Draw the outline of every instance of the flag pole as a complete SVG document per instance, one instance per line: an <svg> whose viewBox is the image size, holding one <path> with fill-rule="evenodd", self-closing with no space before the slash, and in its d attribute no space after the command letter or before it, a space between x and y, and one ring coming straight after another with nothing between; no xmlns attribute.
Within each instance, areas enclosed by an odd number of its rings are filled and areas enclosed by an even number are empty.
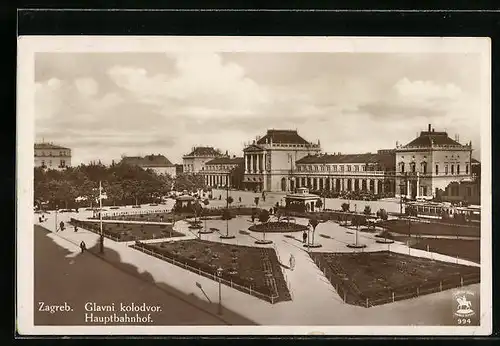
<svg viewBox="0 0 500 346"><path fill-rule="evenodd" d="M102 225L102 188L101 181L99 181L99 212L100 232L100 253L103 253L104 251L104 241Z"/></svg>

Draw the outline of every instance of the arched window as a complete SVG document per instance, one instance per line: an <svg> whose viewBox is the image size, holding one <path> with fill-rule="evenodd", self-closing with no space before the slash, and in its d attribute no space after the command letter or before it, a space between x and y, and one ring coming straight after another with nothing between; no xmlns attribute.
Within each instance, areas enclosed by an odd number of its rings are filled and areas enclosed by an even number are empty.
<svg viewBox="0 0 500 346"><path fill-rule="evenodd" d="M452 163L451 168L451 173L453 176L454 172L454 166Z"/></svg>
<svg viewBox="0 0 500 346"><path fill-rule="evenodd" d="M439 173L439 166L437 163L435 166L435 174L438 175Z"/></svg>
<svg viewBox="0 0 500 346"><path fill-rule="evenodd" d="M469 174L469 166L470 165L466 164L466 174Z"/></svg>
<svg viewBox="0 0 500 346"><path fill-rule="evenodd" d="M413 161L410 165L411 172L414 173L416 172L416 165Z"/></svg>
<svg viewBox="0 0 500 346"><path fill-rule="evenodd" d="M460 166L458 163L457 168L457 174L460 174Z"/></svg>
<svg viewBox="0 0 500 346"><path fill-rule="evenodd" d="M427 174L427 164L426 162L422 162L421 165L421 170L423 174Z"/></svg>
<svg viewBox="0 0 500 346"><path fill-rule="evenodd" d="M400 172L403 173L405 172L405 166L404 162L402 162L399 164L400 168Z"/></svg>

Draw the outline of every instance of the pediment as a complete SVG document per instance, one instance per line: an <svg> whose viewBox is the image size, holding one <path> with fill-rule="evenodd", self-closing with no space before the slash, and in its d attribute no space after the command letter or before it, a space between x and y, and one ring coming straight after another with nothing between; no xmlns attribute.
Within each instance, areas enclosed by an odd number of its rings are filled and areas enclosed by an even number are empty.
<svg viewBox="0 0 500 346"><path fill-rule="evenodd" d="M261 147L257 145L251 145L249 146L242 151L247 152L261 152L265 150Z"/></svg>

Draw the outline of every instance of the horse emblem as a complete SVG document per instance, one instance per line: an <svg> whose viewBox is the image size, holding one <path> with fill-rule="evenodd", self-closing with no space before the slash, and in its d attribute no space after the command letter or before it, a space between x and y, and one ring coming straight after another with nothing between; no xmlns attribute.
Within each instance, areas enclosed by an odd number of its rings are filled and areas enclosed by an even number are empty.
<svg viewBox="0 0 500 346"><path fill-rule="evenodd" d="M472 307L472 302L467 299L465 294L463 294L455 297L457 304L457 309L455 313L455 315L462 317L466 317L471 316L475 313L474 312L471 307Z"/></svg>

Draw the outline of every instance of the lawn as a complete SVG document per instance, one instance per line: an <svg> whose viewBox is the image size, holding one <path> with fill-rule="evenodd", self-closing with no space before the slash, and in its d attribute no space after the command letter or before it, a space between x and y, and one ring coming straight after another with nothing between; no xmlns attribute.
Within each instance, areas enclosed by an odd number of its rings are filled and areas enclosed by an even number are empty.
<svg viewBox="0 0 500 346"><path fill-rule="evenodd" d="M480 227L463 225L456 225L433 222L427 223L425 222L411 221L410 228L407 220L390 220L381 222L377 225L388 229L391 232L402 234L414 234L446 236L455 236L480 237Z"/></svg>
<svg viewBox="0 0 500 346"><path fill-rule="evenodd" d="M388 303L394 301L412 298L422 295L480 282L480 268L439 261L384 251L378 252L350 253L331 253L313 252L309 254L336 289L338 293L344 301L350 304L368 307Z"/></svg>
<svg viewBox="0 0 500 346"><path fill-rule="evenodd" d="M132 247L149 251L156 256L187 269L218 281L216 272L219 267L223 269L222 275L223 283L244 292L274 303L281 301L291 300L286 281L283 275L280 263L273 248L262 248L219 243L195 239L149 244L137 244Z"/></svg>
<svg viewBox="0 0 500 346"><path fill-rule="evenodd" d="M185 236L185 234L174 231L172 225L142 224L116 223L103 222L103 230L104 236L117 241L126 241L143 240L163 238L180 237ZM98 222L89 221L73 220L72 224L85 229L96 233L100 233L100 227Z"/></svg>
<svg viewBox="0 0 500 346"><path fill-rule="evenodd" d="M418 238L418 242L410 247L423 250L428 250L437 253L460 258L472 261L476 263L480 263L480 240L444 239Z"/></svg>

